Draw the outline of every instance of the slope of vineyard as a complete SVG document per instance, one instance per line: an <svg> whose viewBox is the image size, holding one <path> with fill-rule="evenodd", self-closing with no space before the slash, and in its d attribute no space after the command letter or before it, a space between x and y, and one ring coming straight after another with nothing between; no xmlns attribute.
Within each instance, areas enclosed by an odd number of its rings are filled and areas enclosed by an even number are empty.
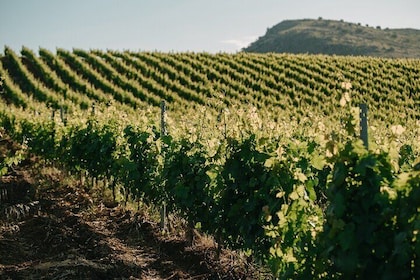
<svg viewBox="0 0 420 280"><path fill-rule="evenodd" d="M58 49L55 54L41 48L38 55L24 47L19 55L7 46L0 58L1 63L0 72L4 80L5 92L2 97L3 102L21 107L29 106L32 100L36 100L45 106L58 109L63 106L70 111L90 109L92 105L101 106L112 104L122 112L132 113L136 110L158 107L162 99L166 101L172 114L178 118L200 107L204 107L208 114L217 115L221 108L241 108L255 106L263 116L306 117L316 115L324 117L334 117L339 108L339 102L342 96L342 82L350 83L352 87L351 94L352 101L356 104L362 102L368 104L372 119L385 120L389 124L404 123L409 119L420 120L420 69L420 61L413 59L402 59L398 60L358 57L341 57L275 54L249 54L161 53L100 51L68 50Z"/></svg>
<svg viewBox="0 0 420 280"><path fill-rule="evenodd" d="M420 247L419 217L420 149L420 61L415 59L390 59L274 54L230 54L93 51L57 49L55 54L41 48L38 56L24 47L19 55L7 47L1 56L2 98L0 105L0 122L5 132L16 141L25 144L28 152L40 155L47 161L59 165L75 176L88 176L108 187L114 199L122 202L133 201L150 205L165 205L168 211L183 217L191 229L195 227L214 236L219 245L242 250L268 265L276 277L288 279L331 278L411 278L419 273L418 258ZM368 139L363 142L359 139L359 103L368 105ZM2 171L7 173L13 162L24 158L24 152L6 158Z"/></svg>

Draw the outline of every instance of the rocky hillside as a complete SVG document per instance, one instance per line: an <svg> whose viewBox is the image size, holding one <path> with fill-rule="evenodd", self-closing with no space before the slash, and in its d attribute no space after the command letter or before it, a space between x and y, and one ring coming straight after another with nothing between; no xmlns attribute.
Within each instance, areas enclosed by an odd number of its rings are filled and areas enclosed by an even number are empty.
<svg viewBox="0 0 420 280"><path fill-rule="evenodd" d="M352 23L341 21L319 19L317 20L286 20L268 29L265 35L261 37L242 50L246 52L251 52L264 53L268 52L289 53L297 53L349 55L357 55L381 57L399 57L420 58L420 30L412 29L395 29L383 28L380 26L369 26L358 23Z"/></svg>

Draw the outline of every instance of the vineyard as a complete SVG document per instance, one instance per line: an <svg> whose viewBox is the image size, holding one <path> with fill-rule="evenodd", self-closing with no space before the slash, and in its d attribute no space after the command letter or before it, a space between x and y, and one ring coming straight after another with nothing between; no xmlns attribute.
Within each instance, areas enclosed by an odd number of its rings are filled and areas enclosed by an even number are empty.
<svg viewBox="0 0 420 280"><path fill-rule="evenodd" d="M270 267L275 277L282 279L351 279L358 278L389 279L416 279L420 270L420 60L278 54L239 54L172 53L57 49L55 53L41 48L38 53L24 47L19 54L7 47L0 56L1 93L0 112L1 130L25 148L6 157L0 165L0 175L5 175L11 167L24 159L29 153L41 156L47 161L58 165L75 175L101 181L111 190L117 202L133 201L139 204L165 205L167 211L183 217L191 227L212 235L220 246L241 250ZM368 143L360 140L359 103L368 105Z"/></svg>

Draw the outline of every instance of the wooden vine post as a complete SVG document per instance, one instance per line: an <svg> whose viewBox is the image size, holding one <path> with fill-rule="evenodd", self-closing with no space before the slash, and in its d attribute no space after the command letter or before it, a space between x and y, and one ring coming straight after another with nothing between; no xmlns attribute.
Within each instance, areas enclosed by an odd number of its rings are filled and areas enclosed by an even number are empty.
<svg viewBox="0 0 420 280"><path fill-rule="evenodd" d="M360 111L360 137L364 144L367 150L368 148L368 118L367 113L368 115L368 109L367 104L364 103L359 105Z"/></svg>
<svg viewBox="0 0 420 280"><path fill-rule="evenodd" d="M166 106L165 101L162 101L161 104L161 137L163 137L167 135L166 124ZM161 222L160 220L161 231L166 232L167 230L167 218L166 220L167 214L166 203L167 202L163 201L160 213ZM162 148L162 153L164 152Z"/></svg>

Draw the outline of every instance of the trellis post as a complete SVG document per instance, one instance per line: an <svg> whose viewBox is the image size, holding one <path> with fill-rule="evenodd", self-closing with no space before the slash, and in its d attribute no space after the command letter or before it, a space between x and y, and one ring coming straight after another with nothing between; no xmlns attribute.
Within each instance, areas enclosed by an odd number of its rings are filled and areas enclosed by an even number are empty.
<svg viewBox="0 0 420 280"><path fill-rule="evenodd" d="M364 103L359 105L360 111L360 137L364 144L367 150L368 148L368 118L367 113L368 115L368 109L367 104Z"/></svg>
<svg viewBox="0 0 420 280"><path fill-rule="evenodd" d="M165 101L161 101L161 136L165 136L167 134L166 125L166 105Z"/></svg>
<svg viewBox="0 0 420 280"><path fill-rule="evenodd" d="M166 106L165 101L162 101L161 104L161 137L166 136L167 132L166 127ZM161 217L160 225L163 232L166 232L167 230L167 218L166 220L167 214L166 203L167 202L163 201L160 213L160 219ZM162 152L163 154L163 149Z"/></svg>

